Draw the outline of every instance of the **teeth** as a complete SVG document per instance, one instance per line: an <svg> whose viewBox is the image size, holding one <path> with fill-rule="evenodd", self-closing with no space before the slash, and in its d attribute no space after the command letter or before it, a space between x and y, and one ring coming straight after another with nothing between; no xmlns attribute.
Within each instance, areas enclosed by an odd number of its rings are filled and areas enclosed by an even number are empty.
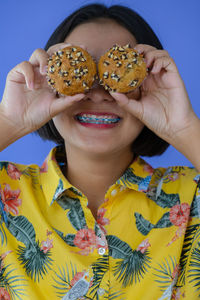
<svg viewBox="0 0 200 300"><path fill-rule="evenodd" d="M81 114L83 115L79 115L76 117L80 122L85 123L89 123L102 124L106 123L107 124L115 123L119 121L121 119L118 117L105 115L99 116L100 115L85 114Z"/></svg>
<svg viewBox="0 0 200 300"><path fill-rule="evenodd" d="M102 116L90 114L82 114L81 117L88 118L103 119L110 119L108 120L116 119L116 117L115 116L107 115L102 115Z"/></svg>

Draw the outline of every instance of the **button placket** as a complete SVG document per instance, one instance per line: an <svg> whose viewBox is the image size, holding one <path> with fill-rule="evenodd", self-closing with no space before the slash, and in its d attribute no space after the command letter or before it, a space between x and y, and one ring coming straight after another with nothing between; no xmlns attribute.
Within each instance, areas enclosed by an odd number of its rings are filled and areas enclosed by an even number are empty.
<svg viewBox="0 0 200 300"><path fill-rule="evenodd" d="M101 246L98 250L98 254L100 255L104 255L106 251L106 249L102 247Z"/></svg>

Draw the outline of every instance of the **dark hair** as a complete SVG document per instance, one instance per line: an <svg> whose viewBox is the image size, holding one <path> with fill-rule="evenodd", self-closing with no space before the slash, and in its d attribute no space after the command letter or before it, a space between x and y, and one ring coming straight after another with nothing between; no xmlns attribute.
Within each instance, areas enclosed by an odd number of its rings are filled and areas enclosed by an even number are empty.
<svg viewBox="0 0 200 300"><path fill-rule="evenodd" d="M118 23L130 31L136 39L138 43L151 45L159 49L163 49L163 48L159 40L153 31L143 18L134 11L126 7L118 5L107 7L105 5L93 4L82 7L73 13L62 22L53 33L47 43L44 49L47 50L51 46L55 44L64 42L65 38L77 25L91 21L98 18L105 18L114 19ZM133 151L136 155L147 156L152 157L150 156L160 155L168 148L169 144L160 138L145 126L142 131L133 143L132 146ZM37 133L44 139L53 141L59 144L64 144L64 140L57 130L52 120L51 120L38 130Z"/></svg>

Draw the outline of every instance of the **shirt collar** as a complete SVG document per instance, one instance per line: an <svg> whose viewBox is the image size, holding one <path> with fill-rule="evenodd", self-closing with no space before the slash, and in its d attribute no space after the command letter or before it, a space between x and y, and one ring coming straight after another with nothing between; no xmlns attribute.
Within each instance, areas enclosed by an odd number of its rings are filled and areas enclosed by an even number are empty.
<svg viewBox="0 0 200 300"><path fill-rule="evenodd" d="M145 161L140 157L139 156L135 158L135 159L125 171L123 175L119 178L116 183L124 187L137 191L146 193L148 190L149 185L151 180L154 169Z"/></svg>
<svg viewBox="0 0 200 300"><path fill-rule="evenodd" d="M63 174L61 170L61 167L65 160L65 153L63 150L63 146L61 150L61 146L57 146L51 150L40 169L41 177L41 185L46 198L46 200L49 206L53 204L53 203L58 197L60 195L65 191L68 189L73 188L72 186Z"/></svg>
<svg viewBox="0 0 200 300"><path fill-rule="evenodd" d="M49 206L65 191L69 189L74 190L81 195L80 191L76 190L69 182L62 173L61 168L62 165L65 164L65 153L62 146L57 146L51 150L45 161L40 169L41 177L41 182L42 188ZM151 179L153 172L153 168L140 157L136 157L130 165L125 171L123 175L115 183L125 187L137 191L146 193L148 189Z"/></svg>

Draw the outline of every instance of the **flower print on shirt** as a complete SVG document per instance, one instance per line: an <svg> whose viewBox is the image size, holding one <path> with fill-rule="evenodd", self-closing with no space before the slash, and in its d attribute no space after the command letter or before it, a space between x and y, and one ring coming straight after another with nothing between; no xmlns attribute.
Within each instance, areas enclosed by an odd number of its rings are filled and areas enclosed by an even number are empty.
<svg viewBox="0 0 200 300"><path fill-rule="evenodd" d="M5 184L5 188L4 189L0 188L1 200L3 204L4 208L4 212L5 211L9 213L11 213L14 215L18 215L19 213L18 207L21 206L22 202L22 201L19 197L21 191L19 189L15 190L11 190L10 186L9 184Z"/></svg>
<svg viewBox="0 0 200 300"><path fill-rule="evenodd" d="M53 239L50 240L48 237L47 240L41 242L40 250L41 250L46 254L52 247L53 249Z"/></svg>
<svg viewBox="0 0 200 300"><path fill-rule="evenodd" d="M40 169L40 173L46 173L48 170L48 159L45 159L45 160L42 165Z"/></svg>
<svg viewBox="0 0 200 300"><path fill-rule="evenodd" d="M104 217L105 213L106 213L106 209L104 208L100 208L97 213L97 222L99 226L105 235L107 232L104 226L110 224L110 220L109 219Z"/></svg>
<svg viewBox="0 0 200 300"><path fill-rule="evenodd" d="M185 233L190 213L190 205L186 203L181 203L183 204L178 204L173 206L170 211L169 218L172 224L178 227L178 228L176 231L175 235L172 239L167 245L168 246L172 244L174 242Z"/></svg>
<svg viewBox="0 0 200 300"><path fill-rule="evenodd" d="M87 255L92 252L93 252L94 248L96 248L96 237L95 233L93 229L86 228L84 229L80 229L76 234L73 241L74 245L83 250L78 252L83 255Z"/></svg>
<svg viewBox="0 0 200 300"><path fill-rule="evenodd" d="M0 288L0 300L11 300L10 294L8 293L6 289L2 288Z"/></svg>
<svg viewBox="0 0 200 300"><path fill-rule="evenodd" d="M149 239L146 239L142 241L136 250L139 251L144 254L145 252L151 245L149 242Z"/></svg>
<svg viewBox="0 0 200 300"><path fill-rule="evenodd" d="M20 179L20 178L22 174L16 166L15 164L7 162L0 162L0 169L1 171L4 167L8 175L11 179L16 180Z"/></svg>
<svg viewBox="0 0 200 300"><path fill-rule="evenodd" d="M22 174L14 164L9 163L7 167L7 173L10 178L16 180L20 179L21 175Z"/></svg>

